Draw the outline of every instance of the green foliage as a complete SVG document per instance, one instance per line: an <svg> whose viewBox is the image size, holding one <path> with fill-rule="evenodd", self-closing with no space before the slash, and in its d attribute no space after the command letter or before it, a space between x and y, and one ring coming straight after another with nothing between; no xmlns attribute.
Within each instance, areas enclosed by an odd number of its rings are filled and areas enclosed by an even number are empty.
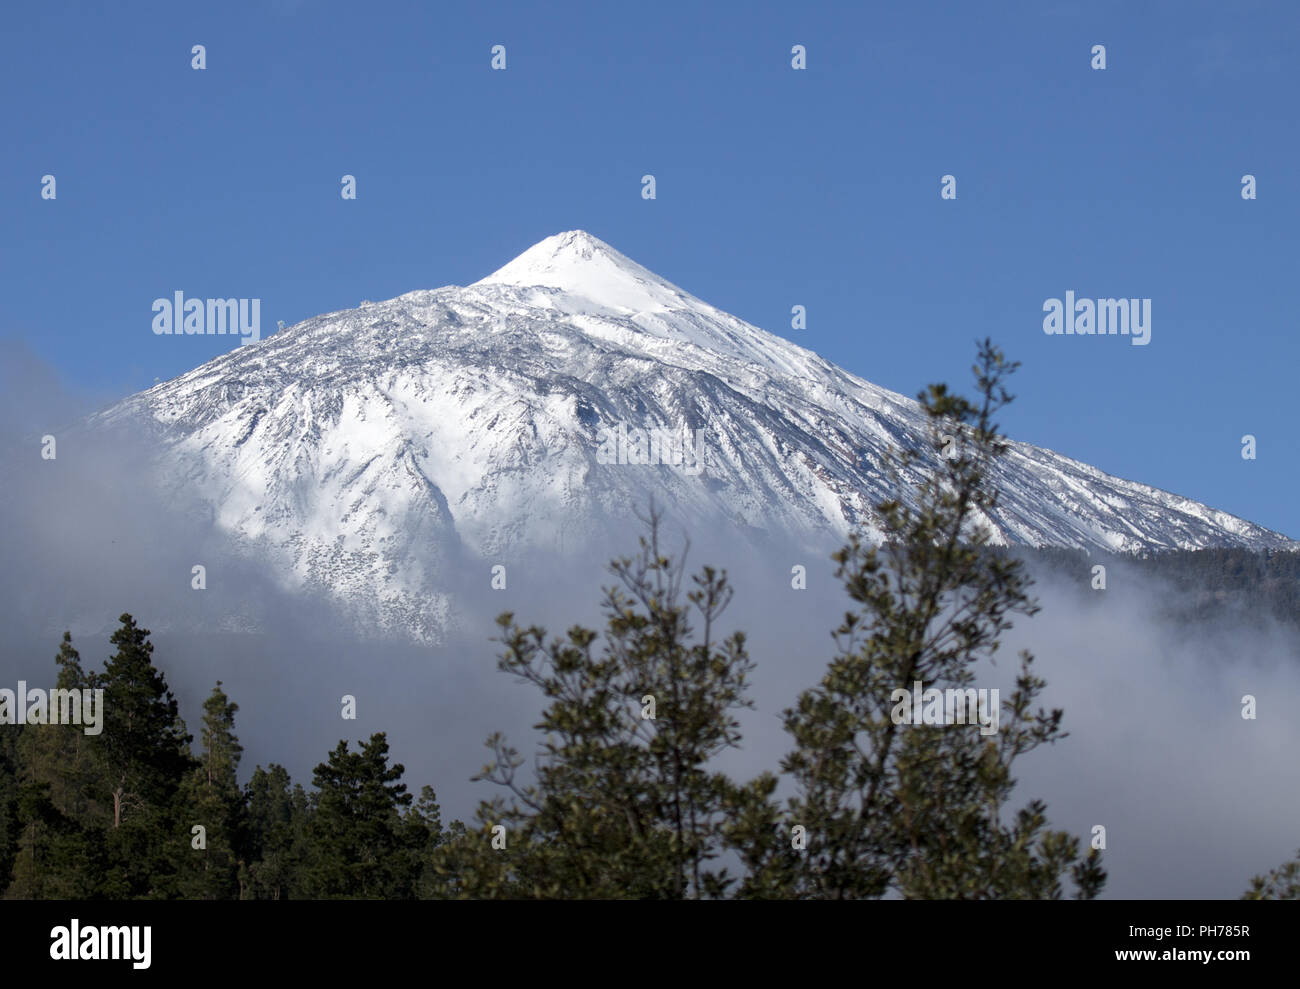
<svg viewBox="0 0 1300 989"><path fill-rule="evenodd" d="M244 838L244 796L237 783L237 771L242 749L234 732L234 718L239 706L229 701L219 680L204 705L204 715L197 764L186 775L178 798L191 834L195 826L203 827L202 847L195 849L193 841L180 852L179 863L179 894L186 899L230 899L238 889L239 865L238 849Z"/></svg>
<svg viewBox="0 0 1300 989"><path fill-rule="evenodd" d="M51 798L49 783L27 782L20 785L17 804L18 840L9 885L4 897L10 899L79 899L94 896L93 877L102 870L102 863L95 854L95 848L77 822L61 812Z"/></svg>
<svg viewBox="0 0 1300 989"><path fill-rule="evenodd" d="M123 614L120 627L110 639L117 648L100 679L105 692L105 729L100 739L112 804L114 830L133 818L146 818L164 805L177 788L183 773L193 764L188 747L192 739L180 717L177 703L161 672L152 663L153 644L148 640L149 630L138 627L130 614Z"/></svg>
<svg viewBox="0 0 1300 989"><path fill-rule="evenodd" d="M459 821L445 834L432 789L425 787L415 808L401 783L402 766L388 767L386 737L377 734L356 754L342 743L316 771L317 792L309 794L280 766L258 767L244 790L236 782L242 749L235 732L236 706L217 683L204 705L203 725L194 754L175 699L153 661L149 633L126 614L112 640L117 649L100 674L85 672L66 632L56 660L59 688L104 690L103 733L88 736L80 725L56 724L9 727L0 734L0 888L7 898L105 898L274 899L319 896L397 897L440 894L441 884L433 872L433 854L450 834L464 833ZM195 847L193 826L205 828L203 847Z"/></svg>
<svg viewBox="0 0 1300 989"><path fill-rule="evenodd" d="M11 829L16 841L11 877L4 894L9 898L73 898L94 895L103 877L104 853L96 834L106 819L105 805L98 797L97 788L103 773L94 740L85 736L80 726L63 724L28 724L9 736L17 800L11 805ZM65 632L55 661L58 669L56 687L63 690L93 689L99 685L97 677L84 673L69 633Z"/></svg>
<svg viewBox="0 0 1300 989"><path fill-rule="evenodd" d="M18 765L15 750L16 733L0 729L0 889L6 885L4 878L10 874L14 860L20 827L18 819Z"/></svg>
<svg viewBox="0 0 1300 989"><path fill-rule="evenodd" d="M326 762L317 766L313 776L320 795L307 826L310 854L304 873L305 894L316 899L347 898L372 899L412 898L416 858L426 845L422 820L401 813L413 800L400 780L405 768L399 764L389 766L386 734L376 733L356 752L349 752L347 741L340 741Z"/></svg>
<svg viewBox="0 0 1300 989"><path fill-rule="evenodd" d="M192 739L179 715L178 705L161 672L152 663L153 646L147 629L139 628L130 614L124 614L110 641L118 648L99 680L104 690L105 727L96 744L103 768L100 796L111 801L112 822L105 839L109 863L102 892L110 898L169 898L177 895L176 856L187 850L190 832L175 799L186 775L195 763L188 748Z"/></svg>
<svg viewBox="0 0 1300 989"><path fill-rule="evenodd" d="M992 462L1006 450L993 417L1010 399L1003 382L1016 367L986 340L973 367L980 398L974 403L934 384L919 397L929 417L930 451L900 451L890 469L895 488L914 486L915 509L899 497L879 505L884 542L868 548L856 535L836 557L838 575L855 605L834 635L840 651L817 686L804 692L784 718L796 746L781 765L798 786L782 822L751 800L746 826L749 833L772 826L765 849L750 852L746 893L814 898L914 897L919 898L1059 898L1062 874L1068 870L1081 897L1094 896L1105 880L1095 853L1080 859L1077 840L1061 832L1046 832L1042 804L1034 802L1004 822L1004 812L1015 782L1010 770L1017 756L1060 737L1061 712L1032 708L1045 683L1031 673L1032 657L1023 652L1015 689L1003 705L998 734L984 736L979 725L916 725L894 717L894 690L970 690L979 661L993 659L1014 614L1032 615L1036 610L1018 561L983 552L989 537L984 521L997 505L997 491L989 481ZM806 830L806 848L795 847L791 831L797 826Z"/></svg>
<svg viewBox="0 0 1300 989"><path fill-rule="evenodd" d="M289 774L283 767L273 763L265 770L258 765L245 789L247 811L246 854L239 875L241 898L274 900L294 898L301 893L298 882L306 839L305 833L309 810L308 796L300 785L292 785Z"/></svg>
<svg viewBox="0 0 1300 989"><path fill-rule="evenodd" d="M1249 900L1300 900L1300 852L1297 858L1286 863L1264 876L1252 877L1249 888L1240 899Z"/></svg>
<svg viewBox="0 0 1300 989"><path fill-rule="evenodd" d="M479 807L480 829L450 844L443 856L444 875L456 874L458 895L677 899L721 896L734 880L711 863L723 852L727 813L735 801L735 787L727 777L709 769L709 761L740 742L739 726L732 712L750 705L744 695L751 664L740 632L719 641L714 627L733 595L726 576L705 566L684 593L685 566L664 555L660 546L661 518L652 508L638 556L614 560L610 570L620 583L605 589L605 643L597 649L597 632L577 626L548 643L544 628L518 626L509 613L498 618L504 650L500 668L535 686L549 702L536 728L546 736L540 745L536 783L524 786L515 779L524 758L497 734L488 740L494 757L478 776L506 787L515 797L509 805L499 797ZM504 827L505 848L492 848L493 827ZM701 623L696 637L693 616Z"/></svg>

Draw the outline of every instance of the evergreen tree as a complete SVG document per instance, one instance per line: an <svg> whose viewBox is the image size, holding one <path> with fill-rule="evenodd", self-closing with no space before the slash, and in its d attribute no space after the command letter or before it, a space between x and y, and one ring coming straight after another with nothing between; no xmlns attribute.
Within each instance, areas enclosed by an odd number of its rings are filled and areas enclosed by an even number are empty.
<svg viewBox="0 0 1300 989"><path fill-rule="evenodd" d="M426 785L421 788L420 795L406 813L404 820L406 832L404 843L414 880L413 895L419 899L445 898L448 888L436 869L436 860L443 845L465 829L459 821L454 822L451 829L443 830L441 811L433 787Z"/></svg>
<svg viewBox="0 0 1300 989"><path fill-rule="evenodd" d="M46 897L52 838L60 829L61 817L50 801L48 784L30 782L18 785L15 812L17 826L16 845L11 878L4 895L6 899L41 899Z"/></svg>
<svg viewBox="0 0 1300 989"><path fill-rule="evenodd" d="M16 813L18 828L17 841L10 882L4 894L6 899L80 899L92 895L91 878L99 864L91 843L81 828L58 809L51 798L49 784L44 782L26 782L19 785Z"/></svg>
<svg viewBox="0 0 1300 989"><path fill-rule="evenodd" d="M739 806L732 833L752 843L744 853L753 873L745 888L750 895L825 898L881 897L889 893L916 898L1050 898L1062 895L1061 879L1068 871L1081 898L1094 896L1106 878L1095 852L1080 860L1077 838L1045 830L1044 805L1033 800L1007 823L1003 814L1014 785L1011 768L1017 756L1060 737L1061 711L1031 710L1044 683L1031 672L1032 656L1023 652L1016 688L1002 705L999 732L990 738L978 725L915 725L898 718L895 689L967 690L975 682L974 664L993 657L1013 615L1035 613L1018 560L984 552L989 532L984 522L998 503L991 470L1006 447L992 418L1009 400L1004 381L1015 368L986 340L974 368L980 396L975 404L935 384L919 396L929 417L931 453L900 451L891 472L896 488L915 477L915 510L898 497L878 505L884 541L868 548L856 535L836 556L838 571L855 606L835 633L840 653L817 686L803 693L784 719L796 747L782 763L799 788L783 818L766 803L772 781L762 781ZM805 828L806 847L797 847L793 828Z"/></svg>
<svg viewBox="0 0 1300 989"><path fill-rule="evenodd" d="M16 850L20 826L18 820L18 774L15 748L16 734L12 726L0 726L0 889L7 888Z"/></svg>
<svg viewBox="0 0 1300 989"><path fill-rule="evenodd" d="M1296 858L1271 871L1267 875L1253 877L1249 888L1240 899L1249 900L1300 900L1300 852Z"/></svg>
<svg viewBox="0 0 1300 989"><path fill-rule="evenodd" d="M479 807L479 829L447 843L441 862L445 874L457 876L459 896L489 896L693 898L721 896L733 879L708 864L722 852L725 819L737 789L725 775L708 770L709 762L741 739L733 710L750 706L744 695L751 666L740 632L719 642L715 626L733 593L725 575L705 567L684 596L685 566L661 552L661 517L652 507L638 557L615 560L610 567L620 584L607 588L604 608L607 619L604 649L596 653L597 632L579 627L548 643L543 628L520 628L509 613L498 618L504 646L500 667L537 687L549 702L537 727L544 734L535 785L523 786L514 777L524 759L497 734L488 740L494 757L478 776L506 787L515 799L509 806L499 797ZM692 609L702 624L697 640L691 622Z"/></svg>
<svg viewBox="0 0 1300 989"><path fill-rule="evenodd" d="M70 724L51 717L56 723L24 725L13 738L12 747L16 780L22 797L14 807L23 851L6 894L10 898L80 897L90 895L96 887L103 868L101 831L105 821L105 804L94 799L95 786L102 769L95 746L99 739L85 734L85 725ZM83 671L69 632L65 632L55 660L57 668L56 690L80 692L97 688L98 678ZM52 710L56 703L53 696L49 698Z"/></svg>
<svg viewBox="0 0 1300 989"><path fill-rule="evenodd" d="M190 827L199 826L204 829L180 855L180 894L186 899L224 899L236 897L238 888L239 863L236 850L243 845L244 799L237 782L237 771L242 749L233 730L238 705L230 701L218 682L204 705L204 713L197 764L187 775L182 788L181 801L189 815ZM202 847L194 848L196 840Z"/></svg>
<svg viewBox="0 0 1300 989"><path fill-rule="evenodd" d="M299 896L301 885L299 871L305 849L309 804L307 795L300 785L291 785L290 775L283 767L273 763L266 769L256 768L245 790L247 806L247 844L243 868L240 873L241 898L278 900Z"/></svg>
<svg viewBox="0 0 1300 989"><path fill-rule="evenodd" d="M100 738L86 735L84 724L25 725L17 738L17 757L25 778L48 785L50 798L58 811L86 824L105 822L106 804L94 799L94 785L102 769L95 748ZM83 670L79 654L72 644L70 633L65 631L55 662L57 667L56 689L70 691L94 690L99 684L98 677Z"/></svg>
<svg viewBox="0 0 1300 989"><path fill-rule="evenodd" d="M176 895L176 855L189 846L191 835L176 800L182 780L194 763L188 748L191 741L164 676L152 663L153 644L149 640L149 630L138 627L130 614L123 614L111 640L117 648L100 679L104 688L105 726L99 742L104 768L104 794L112 809L106 841L109 863L103 891L109 898L165 898Z"/></svg>
<svg viewBox="0 0 1300 989"><path fill-rule="evenodd" d="M304 871L305 893L312 898L400 899L414 897L415 879L412 863L412 830L406 827L402 812L413 800L400 780L405 768L400 764L388 765L388 746L385 733L376 733L356 752L349 752L347 742L341 740L326 761L315 768L313 780L319 792L307 829L310 858Z"/></svg>

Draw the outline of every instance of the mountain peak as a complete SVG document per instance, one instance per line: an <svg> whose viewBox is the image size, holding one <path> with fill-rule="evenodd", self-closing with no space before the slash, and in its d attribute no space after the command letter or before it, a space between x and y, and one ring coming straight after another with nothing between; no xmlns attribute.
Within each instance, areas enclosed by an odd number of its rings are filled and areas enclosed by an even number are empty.
<svg viewBox="0 0 1300 989"><path fill-rule="evenodd" d="M473 284L477 286L502 286L550 288L597 304L601 307L630 312L649 312L698 306L698 301L586 231L571 230L545 238L490 275Z"/></svg>

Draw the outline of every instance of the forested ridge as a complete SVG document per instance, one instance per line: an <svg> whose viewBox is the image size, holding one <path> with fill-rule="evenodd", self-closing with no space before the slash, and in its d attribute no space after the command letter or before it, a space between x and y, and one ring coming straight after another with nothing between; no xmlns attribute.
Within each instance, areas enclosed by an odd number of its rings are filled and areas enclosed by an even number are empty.
<svg viewBox="0 0 1300 989"><path fill-rule="evenodd" d="M1300 552L1233 548L1217 548L1117 554L1058 548L989 548L994 552L1022 559L1035 575L1056 575L1075 581L1082 592L1090 592L1092 567L1101 564L1140 580L1158 601L1161 618L1202 622L1242 621L1256 624L1270 619L1300 630Z"/></svg>

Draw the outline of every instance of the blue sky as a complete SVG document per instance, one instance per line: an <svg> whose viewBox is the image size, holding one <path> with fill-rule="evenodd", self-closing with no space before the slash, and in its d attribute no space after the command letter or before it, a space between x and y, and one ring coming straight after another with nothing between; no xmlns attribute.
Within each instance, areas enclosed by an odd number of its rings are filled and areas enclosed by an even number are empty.
<svg viewBox="0 0 1300 989"><path fill-rule="evenodd" d="M261 298L263 331L366 300L479 279L548 234L581 227L705 300L812 349L867 379L910 395L934 379L967 387L974 340L989 334L1022 366L1004 424L1012 435L1300 536L1293 388L1300 356L1296 335L1300 9L1296 3L1094 2L349 4L302 1L219 4L6 4L0 77L4 145L0 153L0 337L27 344L72 390L105 402L188 370L231 346L229 338L154 336L151 301L172 295ZM1069 290L1086 297L1152 298L1152 340L1044 336L1042 303ZM341 175L357 176L358 200L340 199ZM941 175L957 177L957 200L940 200ZM1241 175L1256 175L1258 200L1241 199ZM807 306L808 329L790 329L792 305ZM494 44L506 45L507 71L489 69ZM57 200L41 200L41 175L57 177ZM1241 459L1244 433L1258 437L1258 460ZM790 68L792 45L807 46L807 70ZM1107 69L1090 69L1092 45L1106 45ZM640 177L655 174L658 198L642 200ZM206 46L207 69L190 69L192 45Z"/></svg>

